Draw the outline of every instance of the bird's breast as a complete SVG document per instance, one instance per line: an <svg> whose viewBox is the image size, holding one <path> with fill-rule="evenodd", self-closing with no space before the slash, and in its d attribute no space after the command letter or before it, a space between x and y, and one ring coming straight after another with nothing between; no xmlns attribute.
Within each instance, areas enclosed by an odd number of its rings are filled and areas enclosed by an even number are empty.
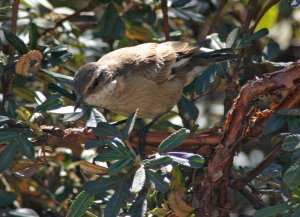
<svg viewBox="0 0 300 217"><path fill-rule="evenodd" d="M169 111L179 100L181 96L183 88L182 82L176 77L161 84L157 84L152 80L147 79L142 75L128 76L119 76L116 80L109 83L104 86L97 89L90 94L85 98L85 102L91 105L104 108L121 115L127 116L139 109L138 116L144 118L154 118Z"/></svg>

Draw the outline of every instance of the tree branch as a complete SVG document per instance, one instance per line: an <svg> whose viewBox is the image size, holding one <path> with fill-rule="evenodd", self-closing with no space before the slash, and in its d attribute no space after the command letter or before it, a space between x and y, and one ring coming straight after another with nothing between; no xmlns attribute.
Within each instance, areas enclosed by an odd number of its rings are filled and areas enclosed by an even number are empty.
<svg viewBox="0 0 300 217"><path fill-rule="evenodd" d="M161 0L161 7L163 15L163 27L165 35L166 41L169 41L170 39L170 29L168 21L168 4L167 6L168 1L166 0Z"/></svg>
<svg viewBox="0 0 300 217"><path fill-rule="evenodd" d="M251 109L253 106L253 102L257 96L269 93L275 90L279 90L285 88L291 91L299 88L299 83L296 82L300 80L300 64L295 63L292 67L271 73L261 78L251 82L249 82L243 86L231 109L227 115L227 119L224 125L224 134L221 142L216 149L215 155L209 163L204 176L200 183L200 190L196 198L200 201L200 206L196 212L196 216L204 216L208 213L211 208L217 204L221 204L226 209L229 204L230 193L229 189L230 183L230 171L233 159L239 146L244 139L247 138L247 134L248 124L252 114ZM219 201L214 200L214 195L221 191L223 193ZM291 102L287 105L292 106L298 105L300 102L299 98L297 97L296 101ZM219 216L227 216L229 215L223 212ZM218 188L222 185L222 189ZM287 106L286 106L286 108L292 108Z"/></svg>

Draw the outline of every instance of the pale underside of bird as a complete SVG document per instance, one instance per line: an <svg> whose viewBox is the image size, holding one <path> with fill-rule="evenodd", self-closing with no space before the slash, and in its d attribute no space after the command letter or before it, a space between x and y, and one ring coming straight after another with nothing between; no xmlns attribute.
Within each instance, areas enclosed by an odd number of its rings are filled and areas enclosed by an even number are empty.
<svg viewBox="0 0 300 217"><path fill-rule="evenodd" d="M213 52L207 53L199 52L199 48L186 42L171 41L163 43L147 43L131 47L122 48L111 52L105 55L96 62L88 63L81 67L76 73L74 77L74 86L77 96L77 101L75 107L79 106L81 100L90 105L103 108L124 116L128 116L138 109L138 116L144 118L155 118L168 112L180 100L184 87L193 81L195 77L208 67L212 62L220 61L232 58L232 54Z"/></svg>

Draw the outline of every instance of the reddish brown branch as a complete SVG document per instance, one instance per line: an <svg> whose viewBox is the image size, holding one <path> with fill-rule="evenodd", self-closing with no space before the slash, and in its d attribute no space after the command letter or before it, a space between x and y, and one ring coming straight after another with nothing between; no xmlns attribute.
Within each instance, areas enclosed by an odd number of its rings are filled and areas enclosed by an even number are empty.
<svg viewBox="0 0 300 217"><path fill-rule="evenodd" d="M229 185L230 169L232 165L232 161L241 142L247 137L246 132L250 118L252 113L251 110L254 99L259 95L266 94L278 89L286 88L291 90L296 89L296 82L300 80L300 64L293 65L295 66L272 73L257 80L250 82L243 86L231 109L228 113L226 122L224 126L224 134L220 145L216 149L215 155L208 165L206 172L200 183L200 188L197 198L200 202L200 208L197 209L196 216L201 216L210 215L209 211L213 206L220 205L222 208L229 209L230 197ZM223 192L217 204L212 204L217 202L213 197L219 193L217 192ZM297 105L300 101L288 103L290 105ZM228 213L222 212L221 211L220 216L228 216Z"/></svg>
<svg viewBox="0 0 300 217"><path fill-rule="evenodd" d="M57 127L49 126L41 126L43 132L47 134L47 138L44 140L36 141L35 144L38 145L46 144L50 144L72 148L76 148L90 140L95 140L98 138L93 134L92 129L76 128L71 128L63 130ZM221 141L221 135L214 132L197 132L199 133L194 133L189 136L179 148L190 150L195 149L199 154L199 150L196 148L202 147L202 153L204 150L208 151L210 150ZM148 132L145 138L146 146L146 150L154 151L161 142L171 134L166 132ZM138 147L138 138L137 133L133 132L130 138L130 143L132 147Z"/></svg>
<svg viewBox="0 0 300 217"><path fill-rule="evenodd" d="M161 0L161 6L163 17L163 28L165 35L166 41L169 41L170 39L170 29L168 19L168 1L166 0Z"/></svg>

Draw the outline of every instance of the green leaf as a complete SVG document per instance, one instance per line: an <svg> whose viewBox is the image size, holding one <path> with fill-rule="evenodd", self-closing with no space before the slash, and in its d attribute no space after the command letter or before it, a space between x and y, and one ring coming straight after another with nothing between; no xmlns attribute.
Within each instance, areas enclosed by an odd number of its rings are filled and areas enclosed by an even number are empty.
<svg viewBox="0 0 300 217"><path fill-rule="evenodd" d="M292 134L294 135L290 135L286 137L285 137L283 142L282 149L285 151L294 151L294 150L299 148L300 146L300 134Z"/></svg>
<svg viewBox="0 0 300 217"><path fill-rule="evenodd" d="M215 79L217 75L217 68L216 64L214 64L210 66L205 70L196 78L195 83L195 90L197 94L199 94L203 93L209 89L215 80Z"/></svg>
<svg viewBox="0 0 300 217"><path fill-rule="evenodd" d="M127 198L132 196L131 195L129 190L130 184L129 186L128 179L127 181L125 176L124 178L124 182L122 182L119 188L118 188L110 199L105 209L104 216L107 217L117 217L119 212L122 207L126 202Z"/></svg>
<svg viewBox="0 0 300 217"><path fill-rule="evenodd" d="M114 177L100 177L99 179L91 181L86 182L83 186L83 190L92 194L100 194L105 192L111 189L115 189L116 187L120 185L120 183L122 180L122 176L116 176Z"/></svg>
<svg viewBox="0 0 300 217"><path fill-rule="evenodd" d="M110 142L110 140L94 140L86 142L86 144L84 146L85 149L88 149L100 147L106 145L107 145L108 142Z"/></svg>
<svg viewBox="0 0 300 217"><path fill-rule="evenodd" d="M23 155L24 155L28 158L33 159L34 157L34 146L32 142L30 141L25 137L21 135L18 140L19 142L18 144L21 150Z"/></svg>
<svg viewBox="0 0 300 217"><path fill-rule="evenodd" d="M56 92L62 95L63 96L65 96L69 98L69 99L76 100L76 98L75 94L70 93L70 92L58 85L53 83L49 83L48 85L48 89L53 90L51 91Z"/></svg>
<svg viewBox="0 0 300 217"><path fill-rule="evenodd" d="M272 217L277 215L280 214L290 211L292 208L291 206L286 203L282 203L274 206L269 206L265 208L261 209L254 213L253 217Z"/></svg>
<svg viewBox="0 0 300 217"><path fill-rule="evenodd" d="M274 132L279 129L284 125L286 117L283 115L276 113L272 115L266 122L263 129L263 134L268 134Z"/></svg>
<svg viewBox="0 0 300 217"><path fill-rule="evenodd" d="M121 132L115 127L106 122L100 122L94 130L93 128L93 131L96 136L100 136L105 137L105 136L114 137L122 138L123 136Z"/></svg>
<svg viewBox="0 0 300 217"><path fill-rule="evenodd" d="M142 217L146 216L147 206L147 197L148 189L144 187L139 193L137 197L130 208L128 214L133 217Z"/></svg>
<svg viewBox="0 0 300 217"><path fill-rule="evenodd" d="M143 165L135 172L135 175L133 179L132 185L130 189L131 192L133 193L137 193L141 191L144 185L146 177L145 169Z"/></svg>
<svg viewBox="0 0 300 217"><path fill-rule="evenodd" d="M157 151L160 153L169 151L170 150L175 148L181 144L187 137L190 132L188 129L183 128L175 132L165 139L159 146Z"/></svg>
<svg viewBox="0 0 300 217"><path fill-rule="evenodd" d="M2 207L6 206L10 204L17 199L17 195L15 193L11 192L1 192L0 197L0 207Z"/></svg>
<svg viewBox="0 0 300 217"><path fill-rule="evenodd" d="M47 70L43 69L41 69L41 72L54 79L58 82L69 85L73 85L74 81L73 83L73 77L57 73Z"/></svg>
<svg viewBox="0 0 300 217"><path fill-rule="evenodd" d="M152 171L153 170L146 170L146 176L148 181L149 178L149 180L154 186L156 190L163 193L168 191L169 189L170 183L166 182L165 176L164 176Z"/></svg>
<svg viewBox="0 0 300 217"><path fill-rule="evenodd" d="M16 138L20 135L19 134L13 131L9 131L7 132L0 132L0 142L8 142L8 141Z"/></svg>
<svg viewBox="0 0 300 217"><path fill-rule="evenodd" d="M131 159L123 159L119 160L111 165L108 169L108 171L107 171L109 175L113 175L119 172L123 169L129 165L134 163L135 162Z"/></svg>
<svg viewBox="0 0 300 217"><path fill-rule="evenodd" d="M290 132L296 134L296 133L300 134L300 117L296 116L297 117L293 116L295 117L288 117L287 119L288 127Z"/></svg>
<svg viewBox="0 0 300 217"><path fill-rule="evenodd" d="M159 156L153 159L147 160L144 161L144 164L145 168L151 168L153 169L160 168L162 167L173 163L173 161L171 157L165 155L163 156Z"/></svg>
<svg viewBox="0 0 300 217"><path fill-rule="evenodd" d="M188 98L183 95L182 96L178 104L179 109L180 113L180 116L184 118L186 120L194 120L196 121L198 117L199 113L199 111L195 104L191 102Z"/></svg>
<svg viewBox="0 0 300 217"><path fill-rule="evenodd" d="M248 30L251 32L246 33L242 38L237 48L241 49L246 48L252 46L252 45L254 41L259 39L267 35L268 35L269 32L268 29L264 28L252 34L251 30Z"/></svg>
<svg viewBox="0 0 300 217"><path fill-rule="evenodd" d="M34 50L37 49L37 42L38 38L37 25L34 23L30 23L29 28L29 44L30 50Z"/></svg>
<svg viewBox="0 0 300 217"><path fill-rule="evenodd" d="M10 166L10 165L14 159L16 154L16 144L14 143L10 143L4 150L4 151L0 153L0 173L1 173Z"/></svg>
<svg viewBox="0 0 300 217"><path fill-rule="evenodd" d="M239 27L237 27L233 29L229 34L226 40L226 46L227 48L231 48L234 47L237 41L241 31L241 28Z"/></svg>
<svg viewBox="0 0 300 217"><path fill-rule="evenodd" d="M122 154L118 152L114 151L108 151L103 153L102 153L98 155L94 158L94 162L95 161L105 162L110 161L124 159L125 157L127 157Z"/></svg>
<svg viewBox="0 0 300 217"><path fill-rule="evenodd" d="M6 116L1 116L0 114L0 126L1 126L6 123L10 120L10 118ZM0 134L0 139L1 137L1 132ZM1 138L0 140L1 142Z"/></svg>
<svg viewBox="0 0 300 217"><path fill-rule="evenodd" d="M82 191L82 192L78 194L67 213L66 217L79 217L83 216L90 206L94 201L94 195L87 192Z"/></svg>
<svg viewBox="0 0 300 217"><path fill-rule="evenodd" d="M108 38L111 40L122 38L124 36L125 28L124 22L123 22L116 9L113 3L109 3L109 4L106 9L105 12L102 17L100 25L100 36L104 38Z"/></svg>
<svg viewBox="0 0 300 217"><path fill-rule="evenodd" d="M46 101L44 101L40 106L39 104L36 108L36 112L46 112L44 111L55 109L61 106L62 106L63 102L62 98L61 100L61 95L59 94L53 94L49 96Z"/></svg>
<svg viewBox="0 0 300 217"><path fill-rule="evenodd" d="M280 46L275 42L271 42L264 48L263 52L263 56L265 60L267 60L271 61L275 59L278 55L280 51Z"/></svg>
<svg viewBox="0 0 300 217"><path fill-rule="evenodd" d="M131 114L126 122L126 124L123 131L123 138L127 139L133 128L134 127L137 116L138 110L137 111Z"/></svg>
<svg viewBox="0 0 300 217"><path fill-rule="evenodd" d="M299 161L298 161L293 164L293 165L289 167L285 173L284 172L283 179L284 182L289 188L294 189L300 182L300 166Z"/></svg>
<svg viewBox="0 0 300 217"><path fill-rule="evenodd" d="M201 168L203 165L205 161L203 157L197 154L188 153L178 152L169 152L168 155L169 156L171 157L173 161L179 164L193 168Z"/></svg>
<svg viewBox="0 0 300 217"><path fill-rule="evenodd" d="M7 41L13 46L14 46L17 51L21 54L25 54L29 51L28 50L24 42L17 36L13 33L9 31L3 29L4 34Z"/></svg>

